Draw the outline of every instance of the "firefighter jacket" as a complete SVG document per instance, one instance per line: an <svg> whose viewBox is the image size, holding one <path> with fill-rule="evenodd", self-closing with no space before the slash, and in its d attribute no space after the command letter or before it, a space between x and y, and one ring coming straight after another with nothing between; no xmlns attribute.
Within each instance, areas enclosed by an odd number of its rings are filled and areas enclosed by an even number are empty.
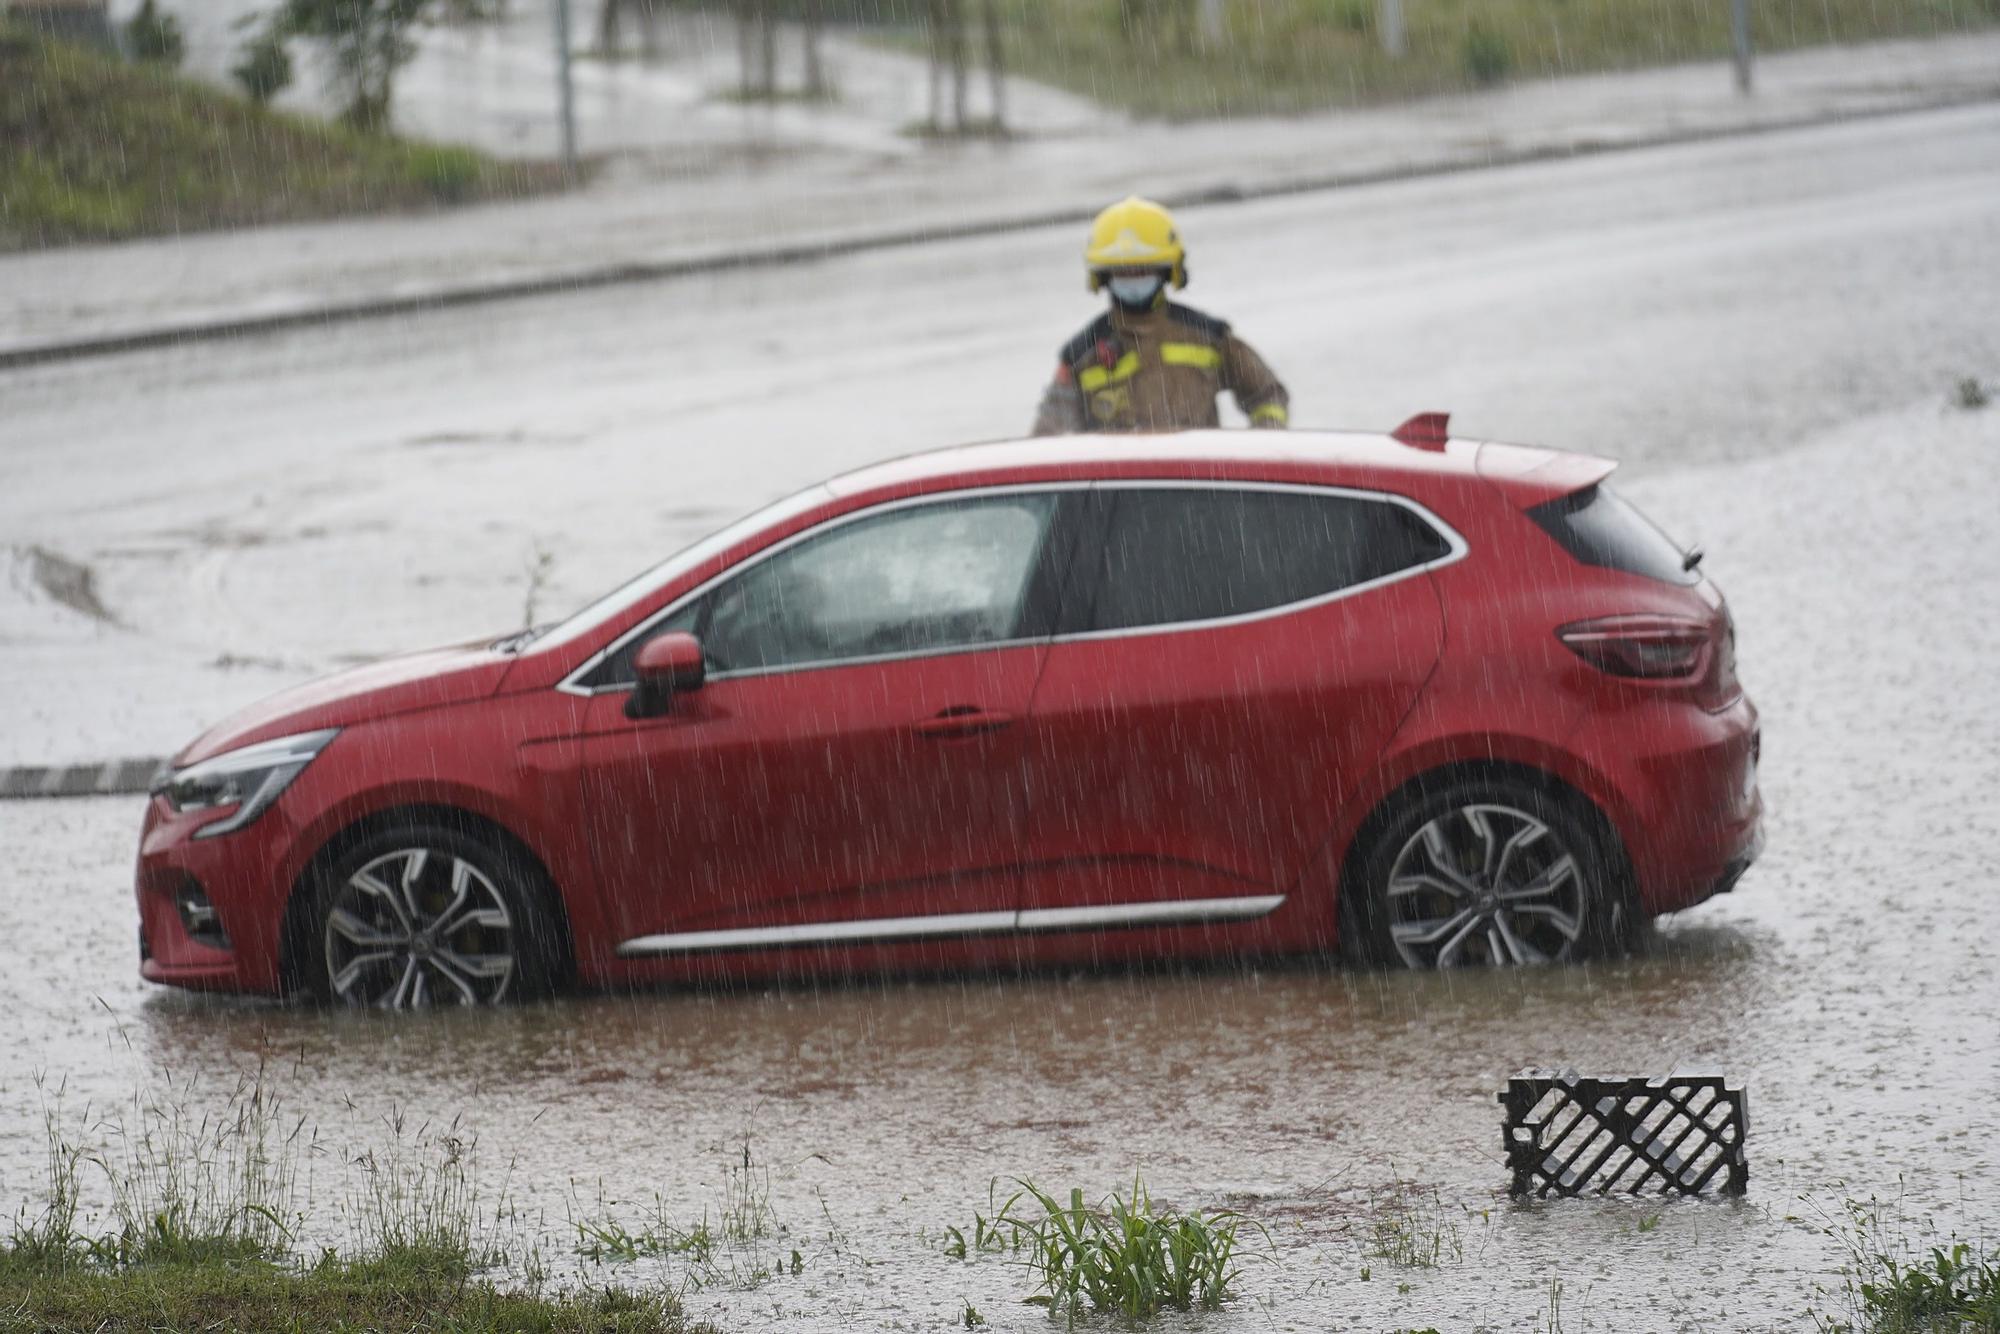
<svg viewBox="0 0 2000 1334"><path fill-rule="evenodd" d="M1115 305L1062 348L1054 379L1045 392L1033 425L1035 435L1087 432L1163 431L1218 426L1217 395L1227 389L1255 427L1288 426L1288 393L1259 355L1233 333L1226 322L1165 300L1150 311L1132 312Z"/></svg>

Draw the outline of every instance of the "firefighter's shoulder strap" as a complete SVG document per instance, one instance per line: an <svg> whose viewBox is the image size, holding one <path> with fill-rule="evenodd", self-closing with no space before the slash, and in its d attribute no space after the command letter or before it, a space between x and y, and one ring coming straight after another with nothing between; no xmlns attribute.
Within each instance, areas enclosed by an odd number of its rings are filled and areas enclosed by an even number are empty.
<svg viewBox="0 0 2000 1334"><path fill-rule="evenodd" d="M1166 312L1173 321L1218 345L1223 343L1229 338L1231 327L1228 322L1187 306L1169 302Z"/></svg>
<svg viewBox="0 0 2000 1334"><path fill-rule="evenodd" d="M1068 369L1073 377L1079 376L1086 368L1114 365L1123 349L1108 310L1096 318L1063 346L1059 354L1060 363Z"/></svg>

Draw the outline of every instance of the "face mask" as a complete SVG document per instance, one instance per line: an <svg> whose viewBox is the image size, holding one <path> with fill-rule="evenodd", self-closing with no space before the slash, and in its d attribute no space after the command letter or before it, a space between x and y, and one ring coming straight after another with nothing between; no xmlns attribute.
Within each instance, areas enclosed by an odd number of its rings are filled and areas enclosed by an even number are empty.
<svg viewBox="0 0 2000 1334"><path fill-rule="evenodd" d="M1163 285L1164 279L1155 273L1142 275L1114 276L1108 279L1107 285L1113 297L1120 305L1133 309L1145 309L1150 307Z"/></svg>

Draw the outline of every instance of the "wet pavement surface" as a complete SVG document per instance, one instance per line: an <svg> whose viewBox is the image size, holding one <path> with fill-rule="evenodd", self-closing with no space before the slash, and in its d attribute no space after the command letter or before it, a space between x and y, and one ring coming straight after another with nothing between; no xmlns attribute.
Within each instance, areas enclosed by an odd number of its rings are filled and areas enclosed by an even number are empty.
<svg viewBox="0 0 2000 1334"><path fill-rule="evenodd" d="M1990 510L2000 475L2000 412L1949 407L1951 379L1995 366L1993 323L1961 295L1984 272L1996 222L1951 144L1906 142L1877 128L1824 159L1778 167L1754 145L1640 168L1610 163L1204 215L1218 242L1205 274L1234 306L1273 311L1246 332L1344 373L1318 392L1354 421L1451 401L1481 405L1470 429L1634 455L1645 467L1622 488L1679 538L1700 542L1739 622L1743 679L1762 710L1770 850L1735 893L1662 924L1639 958L1581 969L1442 977L1351 974L1311 960L1160 974L1063 974L581 998L496 1013L381 1019L168 993L138 982L129 872L142 808L134 799L0 803L0 1214L41 1198L45 1115L119 1164L149 1124L239 1110L246 1080L278 1101L305 1244L367 1234L372 1184L398 1164L469 1163L479 1226L524 1274L689 1286L692 1307L732 1329L947 1329L973 1304L996 1329L1047 1329L1028 1270L1002 1256L951 1260L943 1244L1014 1177L1097 1196L1141 1174L1160 1201L1238 1208L1270 1230L1230 1309L1185 1322L1200 1329L1546 1328L1586 1329L1809 1328L1808 1307L1837 1312L1843 1202L1877 1198L1909 1235L2000 1236L2000 937L1992 869L2000 844L2000 565ZM518 325L467 315L33 374L5 384L25 438L11 476L39 498L7 522L99 561L115 625L6 647L14 732L45 734L103 708L150 719L264 684L254 663L193 674L214 655L278 637L290 674L519 605L520 576L495 558L559 519L564 581L583 593L783 483L1028 410L1047 357L907 293L860 314L839 304L878 291L971 290L949 255L826 266L843 286L813 298L813 371L774 390L758 359L799 354L804 333L773 321L800 293L776 276L526 307ZM1613 1072L1722 1069L1749 1088L1751 1184L1743 1201L1508 1203L1495 1091L1530 1064ZM611 1265L580 1258L575 1222L641 1228L656 1216L678 1228L732 1217L764 1224L695 1273L685 1257ZM1355 248L1356 263L1293 301L1284 255L1323 257L1329 225ZM996 242L973 253L1000 268L1070 263L1068 235ZM1377 1255L1385 1219L1437 1243L1441 1265L1409 1268ZM992 354L964 395L897 389ZM1040 293L1003 296L995 320L1048 320ZM86 1225L111 1225L105 1173L90 1172ZM1898 156L1911 181L1862 188ZM673 479L641 502L632 475Z"/></svg>

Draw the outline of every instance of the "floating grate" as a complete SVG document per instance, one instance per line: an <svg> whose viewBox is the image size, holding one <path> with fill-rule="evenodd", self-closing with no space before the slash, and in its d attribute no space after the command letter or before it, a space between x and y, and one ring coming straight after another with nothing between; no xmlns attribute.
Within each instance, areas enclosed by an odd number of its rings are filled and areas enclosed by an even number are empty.
<svg viewBox="0 0 2000 1334"><path fill-rule="evenodd" d="M1566 1072L1527 1070L1511 1079L1499 1099L1506 1112L1504 1136L1514 1196L1572 1196L1582 1193L1641 1192L1650 1188L1693 1195L1713 1187L1722 1193L1740 1195L1747 1189L1747 1105L1742 1089L1730 1086L1720 1074L1659 1077L1597 1078Z"/></svg>

